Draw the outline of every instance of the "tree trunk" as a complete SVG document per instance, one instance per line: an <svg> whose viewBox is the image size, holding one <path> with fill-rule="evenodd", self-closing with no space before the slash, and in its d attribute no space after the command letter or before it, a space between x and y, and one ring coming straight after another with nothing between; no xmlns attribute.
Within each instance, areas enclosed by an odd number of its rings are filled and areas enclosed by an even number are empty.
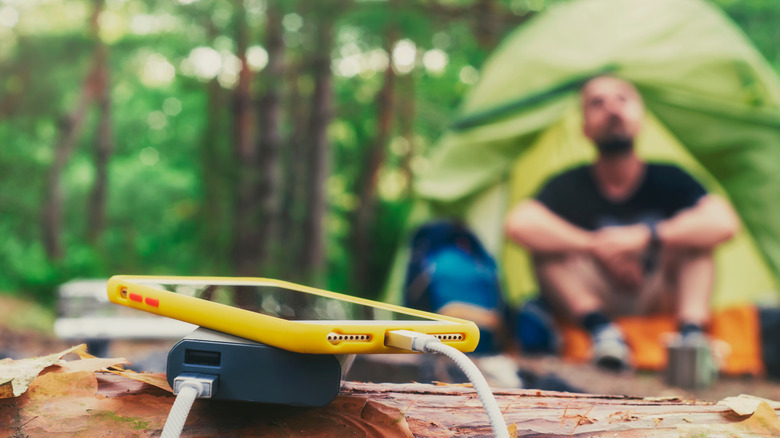
<svg viewBox="0 0 780 438"><path fill-rule="evenodd" d="M259 209L257 193L257 169L258 155L253 137L254 131L251 91L251 74L246 61L246 51L248 44L248 30L246 24L243 0L235 0L234 25L236 29L237 54L241 62L241 69L234 93L232 106L237 173L237 177L234 236L233 259L237 276L252 276L257 275L259 250L257 229Z"/></svg>
<svg viewBox="0 0 780 438"><path fill-rule="evenodd" d="M487 52L492 51L505 33L517 27L535 15L532 11L518 16L505 4L496 0L477 0L462 6L453 2L439 2L435 1L425 2L414 0L396 0L402 8L415 9L432 18L434 22L447 23L458 21L469 25L479 46Z"/></svg>
<svg viewBox="0 0 780 438"><path fill-rule="evenodd" d="M492 50L497 44L500 38L501 30L501 22L499 19L499 6L496 0L478 0L473 7L473 15L474 20L472 25L474 34L479 45L486 50Z"/></svg>
<svg viewBox="0 0 780 438"><path fill-rule="evenodd" d="M58 260L65 256L62 244L63 193L59 183L62 172L75 147L82 129L87 109L107 79L107 75L101 68L106 63L103 59L106 55L99 41L99 17L104 5L104 0L94 0L94 7L90 22L90 26L96 43L92 64L86 76L83 84L80 98L75 108L60 121L60 135L54 150L54 161L47 177L46 192L42 214L42 237L45 250L49 259Z"/></svg>
<svg viewBox="0 0 780 438"><path fill-rule="evenodd" d="M372 227L375 221L378 177L386 156L386 150L391 134L395 109L395 101L394 97L396 77L391 61L384 73L384 82L375 99L377 107L377 118L376 137L369 150L357 182L356 191L359 195L357 208L353 214L352 225L352 253L354 257L352 265L354 269L354 285L361 296L368 292L374 275L372 261L373 248ZM397 40L397 31L392 27L386 34L385 43L385 50L391 55L394 42Z"/></svg>
<svg viewBox="0 0 780 438"><path fill-rule="evenodd" d="M336 12L319 6L316 14L318 18L315 53L312 64L314 79L314 85L308 131L309 147L307 158L310 167L306 187L306 210L307 214L303 230L304 242L301 265L304 276L308 277L313 284L321 283L325 267L325 222L327 211L326 184L330 169L329 155L330 147L327 136L327 128L331 119L332 97L332 78L330 54L333 42L333 30Z"/></svg>
<svg viewBox="0 0 780 438"><path fill-rule="evenodd" d="M88 216L88 240L93 245L97 245L100 236L104 228L105 222L105 209L108 187L108 165L113 148L111 116L111 104L108 57L108 47L100 41L98 49L98 65L96 66L98 81L96 93L97 97L97 106L99 111L95 147L95 157L96 177L89 201Z"/></svg>
<svg viewBox="0 0 780 438"><path fill-rule="evenodd" d="M413 174L411 162L416 150L416 131L415 127L416 111L415 99L416 95L415 90L415 81L413 73L404 77L400 82L401 88L399 110L399 124L400 134L406 141L406 149L403 154L401 161L401 169L405 177L406 185L406 196L410 198L413 194L412 190Z"/></svg>
<svg viewBox="0 0 780 438"><path fill-rule="evenodd" d="M277 241L284 244L279 246L281 264L280 275L293 281L303 281L301 274L296 268L297 262L301 260L301 252L304 245L300 234L296 230L301 229L303 220L303 207L302 202L305 198L305 176L307 171L306 160L301 159L306 154L306 103L299 85L300 63L289 65L286 73L289 90L289 96L288 101L291 127L289 137L281 154L284 184L282 188L282 196L277 227Z"/></svg>
<svg viewBox="0 0 780 438"><path fill-rule="evenodd" d="M237 183L237 154L231 140L226 137L227 127L233 115L224 110L229 106L232 95L218 83L217 78L213 78L206 85L205 125L200 148L200 177L203 193L202 206L200 210L200 247L207 263L204 268L216 274L225 275L235 275L232 255L235 231L233 226ZM209 15L199 18L203 21L209 40L213 42L221 33Z"/></svg>
<svg viewBox="0 0 780 438"><path fill-rule="evenodd" d="M46 188L47 192L43 208L43 242L48 258L56 260L60 259L65 255L61 240L62 236L62 214L63 194L59 182L61 174L74 148L82 128L87 107L91 99L90 92L85 88L75 109L61 121L60 132L60 137L55 147L55 154L54 161L48 175Z"/></svg>
<svg viewBox="0 0 780 438"><path fill-rule="evenodd" d="M224 139L226 117L224 109L228 104L229 95L214 78L207 85L206 121L201 146L201 178L203 189L202 225L201 243L204 253L211 264L209 269L226 274L235 274L232 263L228 262L234 239L235 230L228 225L232 223L237 175L235 169L237 162L229 141Z"/></svg>
<svg viewBox="0 0 780 438"><path fill-rule="evenodd" d="M282 19L283 13L279 0L268 2L265 41L265 45L268 55L268 62L263 73L265 89L264 95L258 102L257 110L259 117L260 134L258 140L258 149L260 153L258 167L260 180L258 186L261 215L258 224L258 263L267 270L274 241L273 236L280 213L279 161L278 157L281 144L280 130L281 116L281 93L284 83L284 47Z"/></svg>

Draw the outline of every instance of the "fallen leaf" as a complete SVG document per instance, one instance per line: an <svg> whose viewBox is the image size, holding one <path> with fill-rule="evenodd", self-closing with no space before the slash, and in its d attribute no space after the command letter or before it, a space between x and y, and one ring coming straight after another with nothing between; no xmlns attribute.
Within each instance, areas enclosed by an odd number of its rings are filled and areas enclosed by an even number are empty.
<svg viewBox="0 0 780 438"><path fill-rule="evenodd" d="M97 380L93 372L85 371L80 372L68 373L49 373L36 378L29 386L25 394L25 398L31 400L45 400L53 397L86 396L94 396L97 390Z"/></svg>
<svg viewBox="0 0 780 438"><path fill-rule="evenodd" d="M86 354L86 345L82 344L70 348L61 352L45 356L26 359L16 360L5 359L0 362L0 381L4 381L8 379L12 379L13 392L11 397L17 397L25 392L30 384L40 373L44 369L60 362L62 357L68 354L73 353L79 354L82 353ZM1 394L0 398L4 398Z"/></svg>
<svg viewBox="0 0 780 438"><path fill-rule="evenodd" d="M169 386L165 373L138 373L131 370L109 370L109 372L154 386L164 390L173 394L173 389Z"/></svg>
<svg viewBox="0 0 780 438"><path fill-rule="evenodd" d="M142 431L149 425L146 416L153 417L154 410L160 411L158 423L163 423L170 408L170 401L166 400L163 406L152 397L144 401L147 406L142 416L132 416L133 407L132 403L127 403L127 409L109 399L96 396L98 386L94 372L83 371L68 373L50 373L42 375L33 381L25 393L18 397L0 401L0 436L7 436L5 432L12 436L149 436ZM133 402L132 397L128 397L128 402Z"/></svg>
<svg viewBox="0 0 780 438"><path fill-rule="evenodd" d="M6 380L0 381L0 399L13 397L13 378L7 378Z"/></svg>
<svg viewBox="0 0 780 438"><path fill-rule="evenodd" d="M656 427L664 420L661 418L653 418L654 423Z"/></svg>
<svg viewBox="0 0 780 438"><path fill-rule="evenodd" d="M681 437L718 436L759 437L775 437L780 436L780 420L772 407L767 402L760 402L756 408L755 413L745 420L736 423L696 425L680 425L677 429Z"/></svg>
<svg viewBox="0 0 780 438"><path fill-rule="evenodd" d="M82 347L84 348L79 348L71 352L77 355L78 355L80 359L90 359L97 358L97 357L89 353L87 349L85 344L83 344L78 347L84 346Z"/></svg>
<svg viewBox="0 0 780 438"><path fill-rule="evenodd" d="M517 438L518 436L518 429L516 423L512 423L507 427L510 438Z"/></svg>
<svg viewBox="0 0 780 438"><path fill-rule="evenodd" d="M728 397L716 403L721 406L725 406L729 408L739 415L749 415L753 414L761 403L765 403L775 409L780 409L780 403L767 399L744 394L742 394L736 397Z"/></svg>
<svg viewBox="0 0 780 438"><path fill-rule="evenodd" d="M747 419L737 424L744 427L746 432L759 434L764 432L764 436L780 436L780 420L772 406L765 402L761 402L757 407L754 414Z"/></svg>
<svg viewBox="0 0 780 438"><path fill-rule="evenodd" d="M119 369L123 369L122 365L126 365L131 364L124 358L107 358L105 359L92 357L94 358L84 358L80 360L60 362L55 364L51 367L53 372L62 372L66 373L70 372L89 371L93 372L98 371L107 370L110 368L119 367Z"/></svg>
<svg viewBox="0 0 780 438"><path fill-rule="evenodd" d="M111 436L134 437L159 436L175 398L171 395L165 395L144 393L141 387L134 385L134 389L114 397L106 397L98 394L98 381L95 372L57 372L40 375L21 396L0 401L0 436L85 436L106 437ZM314 436L322 438L342 438L346 436L377 436L393 438L413 438L403 412L398 408L362 397L350 396L339 396L328 406L312 409L245 403L217 403L196 399L183 432L189 436L256 436L261 437ZM105 374L115 379L130 381L113 374Z"/></svg>

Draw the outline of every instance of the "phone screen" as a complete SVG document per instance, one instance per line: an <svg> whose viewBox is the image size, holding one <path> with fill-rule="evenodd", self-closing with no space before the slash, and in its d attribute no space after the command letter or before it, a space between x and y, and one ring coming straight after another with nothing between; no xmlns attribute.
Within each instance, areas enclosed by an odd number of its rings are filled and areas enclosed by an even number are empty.
<svg viewBox="0 0 780 438"><path fill-rule="evenodd" d="M448 322L362 304L354 303L261 281L231 282L221 283L214 281L207 282L196 280L165 280L157 279L151 280L134 279L133 282L188 296L206 300L287 320L315 323L319 321L413 321L417 323L429 321L439 324Z"/></svg>

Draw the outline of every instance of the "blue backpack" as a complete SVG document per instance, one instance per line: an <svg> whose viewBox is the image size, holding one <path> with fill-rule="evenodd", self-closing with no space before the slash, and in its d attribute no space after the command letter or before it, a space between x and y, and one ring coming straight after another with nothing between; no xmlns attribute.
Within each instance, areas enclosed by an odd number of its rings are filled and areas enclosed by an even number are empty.
<svg viewBox="0 0 780 438"><path fill-rule="evenodd" d="M452 303L475 307L495 313L497 317L502 318L504 313L503 300L496 263L475 235L466 227L460 223L449 221L438 221L421 226L413 235L411 243L411 255L406 274L403 297L405 306L431 312L435 312ZM481 342L476 352L486 352L493 351L497 348L498 335L480 326Z"/></svg>

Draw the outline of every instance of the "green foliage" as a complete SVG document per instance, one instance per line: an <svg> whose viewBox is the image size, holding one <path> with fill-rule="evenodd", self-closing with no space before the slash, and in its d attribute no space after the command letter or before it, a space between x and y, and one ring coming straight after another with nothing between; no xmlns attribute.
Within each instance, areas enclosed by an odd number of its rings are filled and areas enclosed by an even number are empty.
<svg viewBox="0 0 780 438"><path fill-rule="evenodd" d="M719 6L740 26L747 36L755 45L758 50L773 66L776 70L780 70L780 52L778 52L778 41L780 41L780 33L777 24L780 19L780 4L772 0L712 0Z"/></svg>
<svg viewBox="0 0 780 438"><path fill-rule="evenodd" d="M72 112L81 97L95 47L88 25L93 1L73 0L56 3L37 0L0 5L0 36L6 44L0 50L0 288L27 292L50 304L55 286L74 277L102 277L121 273L195 275L231 275L234 195L231 191L234 134L231 116L231 99L236 78L236 1L220 0L161 2L134 0L107 0L101 20L101 34L110 51L111 115L114 148L109 167L105 229L95 245L88 242L88 202L96 180L94 153L98 115L94 107L89 110L75 150L58 182L64 197L63 240L67 256L61 260L49 260L42 244L41 218L48 178L65 117ZM377 135L377 94L383 84L383 73L394 54L385 52L388 36L394 36L393 49L404 46L413 61L408 69L396 67L396 106L391 136L381 168L371 264L374 298L381 290L396 247L404 236L404 223L412 204L405 165L422 172L430 148L456 115L455 110L478 76L478 71L491 49L477 39L478 16L469 13L453 14L441 12L474 6L474 1L331 1L325 2L244 0L250 45L261 59L267 6L278 5L284 13L287 68L295 67L303 110L307 115L314 85L309 69L317 37L316 24L325 14L336 23L332 54L334 116L328 133L332 148L328 188L329 212L327 218L328 287L349 293L355 256L349 247L350 217L356 207L358 178ZM773 0L751 1L715 0L741 26L775 67L780 66L777 49L780 3ZM548 0L500 0L493 6L511 24L480 23L494 28L499 40L522 18L557 2ZM295 259L290 254L300 236L292 236L290 242L275 242L270 264L258 274L288 275L295 272ZM282 96L284 108L280 129L286 141L307 123L291 110L289 79ZM413 100L412 138L402 140L403 101ZM299 203L292 206L291 220L299 224L307 214ZM266 88L258 66L252 88L259 93ZM217 113L209 113L211 99L219 99ZM198 51L210 60L196 59Z"/></svg>

